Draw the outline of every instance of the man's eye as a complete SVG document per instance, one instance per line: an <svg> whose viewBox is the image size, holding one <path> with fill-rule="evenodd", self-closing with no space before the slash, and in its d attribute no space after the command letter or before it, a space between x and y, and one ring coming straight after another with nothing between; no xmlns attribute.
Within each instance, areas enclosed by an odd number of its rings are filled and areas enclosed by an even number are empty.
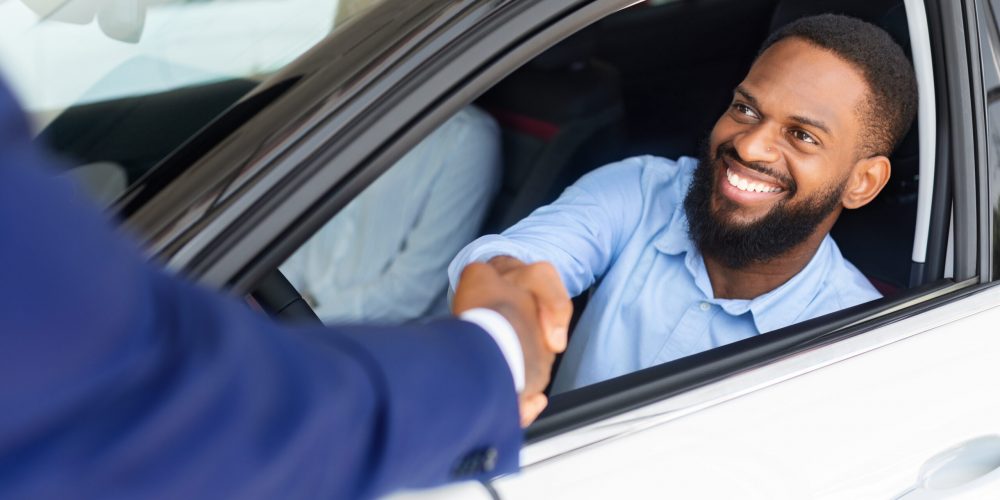
<svg viewBox="0 0 1000 500"><path fill-rule="evenodd" d="M738 113L745 116L753 118L757 118L757 113L753 109L748 106L744 104L738 103L734 103L732 107Z"/></svg>
<svg viewBox="0 0 1000 500"><path fill-rule="evenodd" d="M818 144L818 141L812 136L808 133L804 131L800 130L792 130L791 133L794 138L801 141L811 144Z"/></svg>

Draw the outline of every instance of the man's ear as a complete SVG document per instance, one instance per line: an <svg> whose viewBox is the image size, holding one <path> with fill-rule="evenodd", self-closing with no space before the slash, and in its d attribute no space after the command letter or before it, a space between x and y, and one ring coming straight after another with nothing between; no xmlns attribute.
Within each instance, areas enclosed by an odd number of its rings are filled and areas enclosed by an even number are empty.
<svg viewBox="0 0 1000 500"><path fill-rule="evenodd" d="M841 199L844 208L853 209L861 207L872 201L884 187L888 181L891 173L891 164L888 158L884 156L876 156L860 160L854 165Z"/></svg>

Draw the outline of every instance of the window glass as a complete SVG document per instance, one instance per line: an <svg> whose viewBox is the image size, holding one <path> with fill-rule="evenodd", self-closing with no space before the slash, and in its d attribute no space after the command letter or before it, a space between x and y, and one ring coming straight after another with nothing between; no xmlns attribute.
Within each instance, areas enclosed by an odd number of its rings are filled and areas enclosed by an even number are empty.
<svg viewBox="0 0 1000 500"><path fill-rule="evenodd" d="M103 179L124 188L267 76L286 65L323 38L333 28L378 0L69 0L7 0L0 3L0 70L25 106L42 140L78 166L87 165L74 174L94 186L98 195L116 188L100 184Z"/></svg>
<svg viewBox="0 0 1000 500"><path fill-rule="evenodd" d="M501 173L500 132L494 118L477 107L467 106L440 126L391 167L324 226L279 268L299 291L321 319L329 323L371 321L398 322L447 312L448 265L454 255L477 235L499 186Z"/></svg>

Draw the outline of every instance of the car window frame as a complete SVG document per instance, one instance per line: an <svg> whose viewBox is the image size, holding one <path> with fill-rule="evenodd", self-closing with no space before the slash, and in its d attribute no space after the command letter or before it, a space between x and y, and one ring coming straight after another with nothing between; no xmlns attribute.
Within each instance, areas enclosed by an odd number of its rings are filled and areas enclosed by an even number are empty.
<svg viewBox="0 0 1000 500"><path fill-rule="evenodd" d="M995 81L1000 82L1000 30L1000 3L996 0L979 0L976 5L981 8L977 10L980 46L988 43L989 47L981 47L983 92L985 96L984 106L986 117L984 122L986 131L986 146L987 162L994 165L988 165L986 174L988 195L988 212L986 216L988 221L989 261L990 279L995 280L1000 279L1000 230L996 229L1000 226L1000 157L990 160L990 143L997 142L997 155L1000 156L1000 140L994 141L994 133L1000 133L1000 130L994 130L994 124L1000 123L1000 110L990 111L991 104L1000 102L1000 83L995 88L989 88L985 77L989 72ZM987 53L993 56L991 64L987 64L985 57Z"/></svg>
<svg viewBox="0 0 1000 500"><path fill-rule="evenodd" d="M953 268L945 270L960 280L977 276L984 284L992 279L990 268L990 210L988 176L986 100L982 69L977 0L963 0L951 2L937 0L926 4L936 7L930 23L932 34L939 42L934 44L935 78L947 91L937 95L939 132L938 173L948 184L946 194L935 193L935 203L951 207L951 211L941 210L933 215L941 222L937 226L937 254L943 255L950 251L948 244L971 242L954 248Z"/></svg>

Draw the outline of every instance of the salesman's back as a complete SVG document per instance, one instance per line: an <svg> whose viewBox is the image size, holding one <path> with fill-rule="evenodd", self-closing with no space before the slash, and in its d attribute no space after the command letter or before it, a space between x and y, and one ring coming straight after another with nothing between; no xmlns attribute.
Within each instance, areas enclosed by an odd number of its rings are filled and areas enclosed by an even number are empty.
<svg viewBox="0 0 1000 500"><path fill-rule="evenodd" d="M367 498L401 487L430 486L455 478L456 470L473 477L516 469L520 437L516 400L506 362L491 339L471 323L451 319L405 327L286 330L257 315L239 302L183 282L145 262L132 244L115 232L69 180L57 180L46 172L51 161L32 147L25 119L7 90L0 84L0 298L0 484L0 498ZM495 469L479 460L486 450L497 458Z"/></svg>

